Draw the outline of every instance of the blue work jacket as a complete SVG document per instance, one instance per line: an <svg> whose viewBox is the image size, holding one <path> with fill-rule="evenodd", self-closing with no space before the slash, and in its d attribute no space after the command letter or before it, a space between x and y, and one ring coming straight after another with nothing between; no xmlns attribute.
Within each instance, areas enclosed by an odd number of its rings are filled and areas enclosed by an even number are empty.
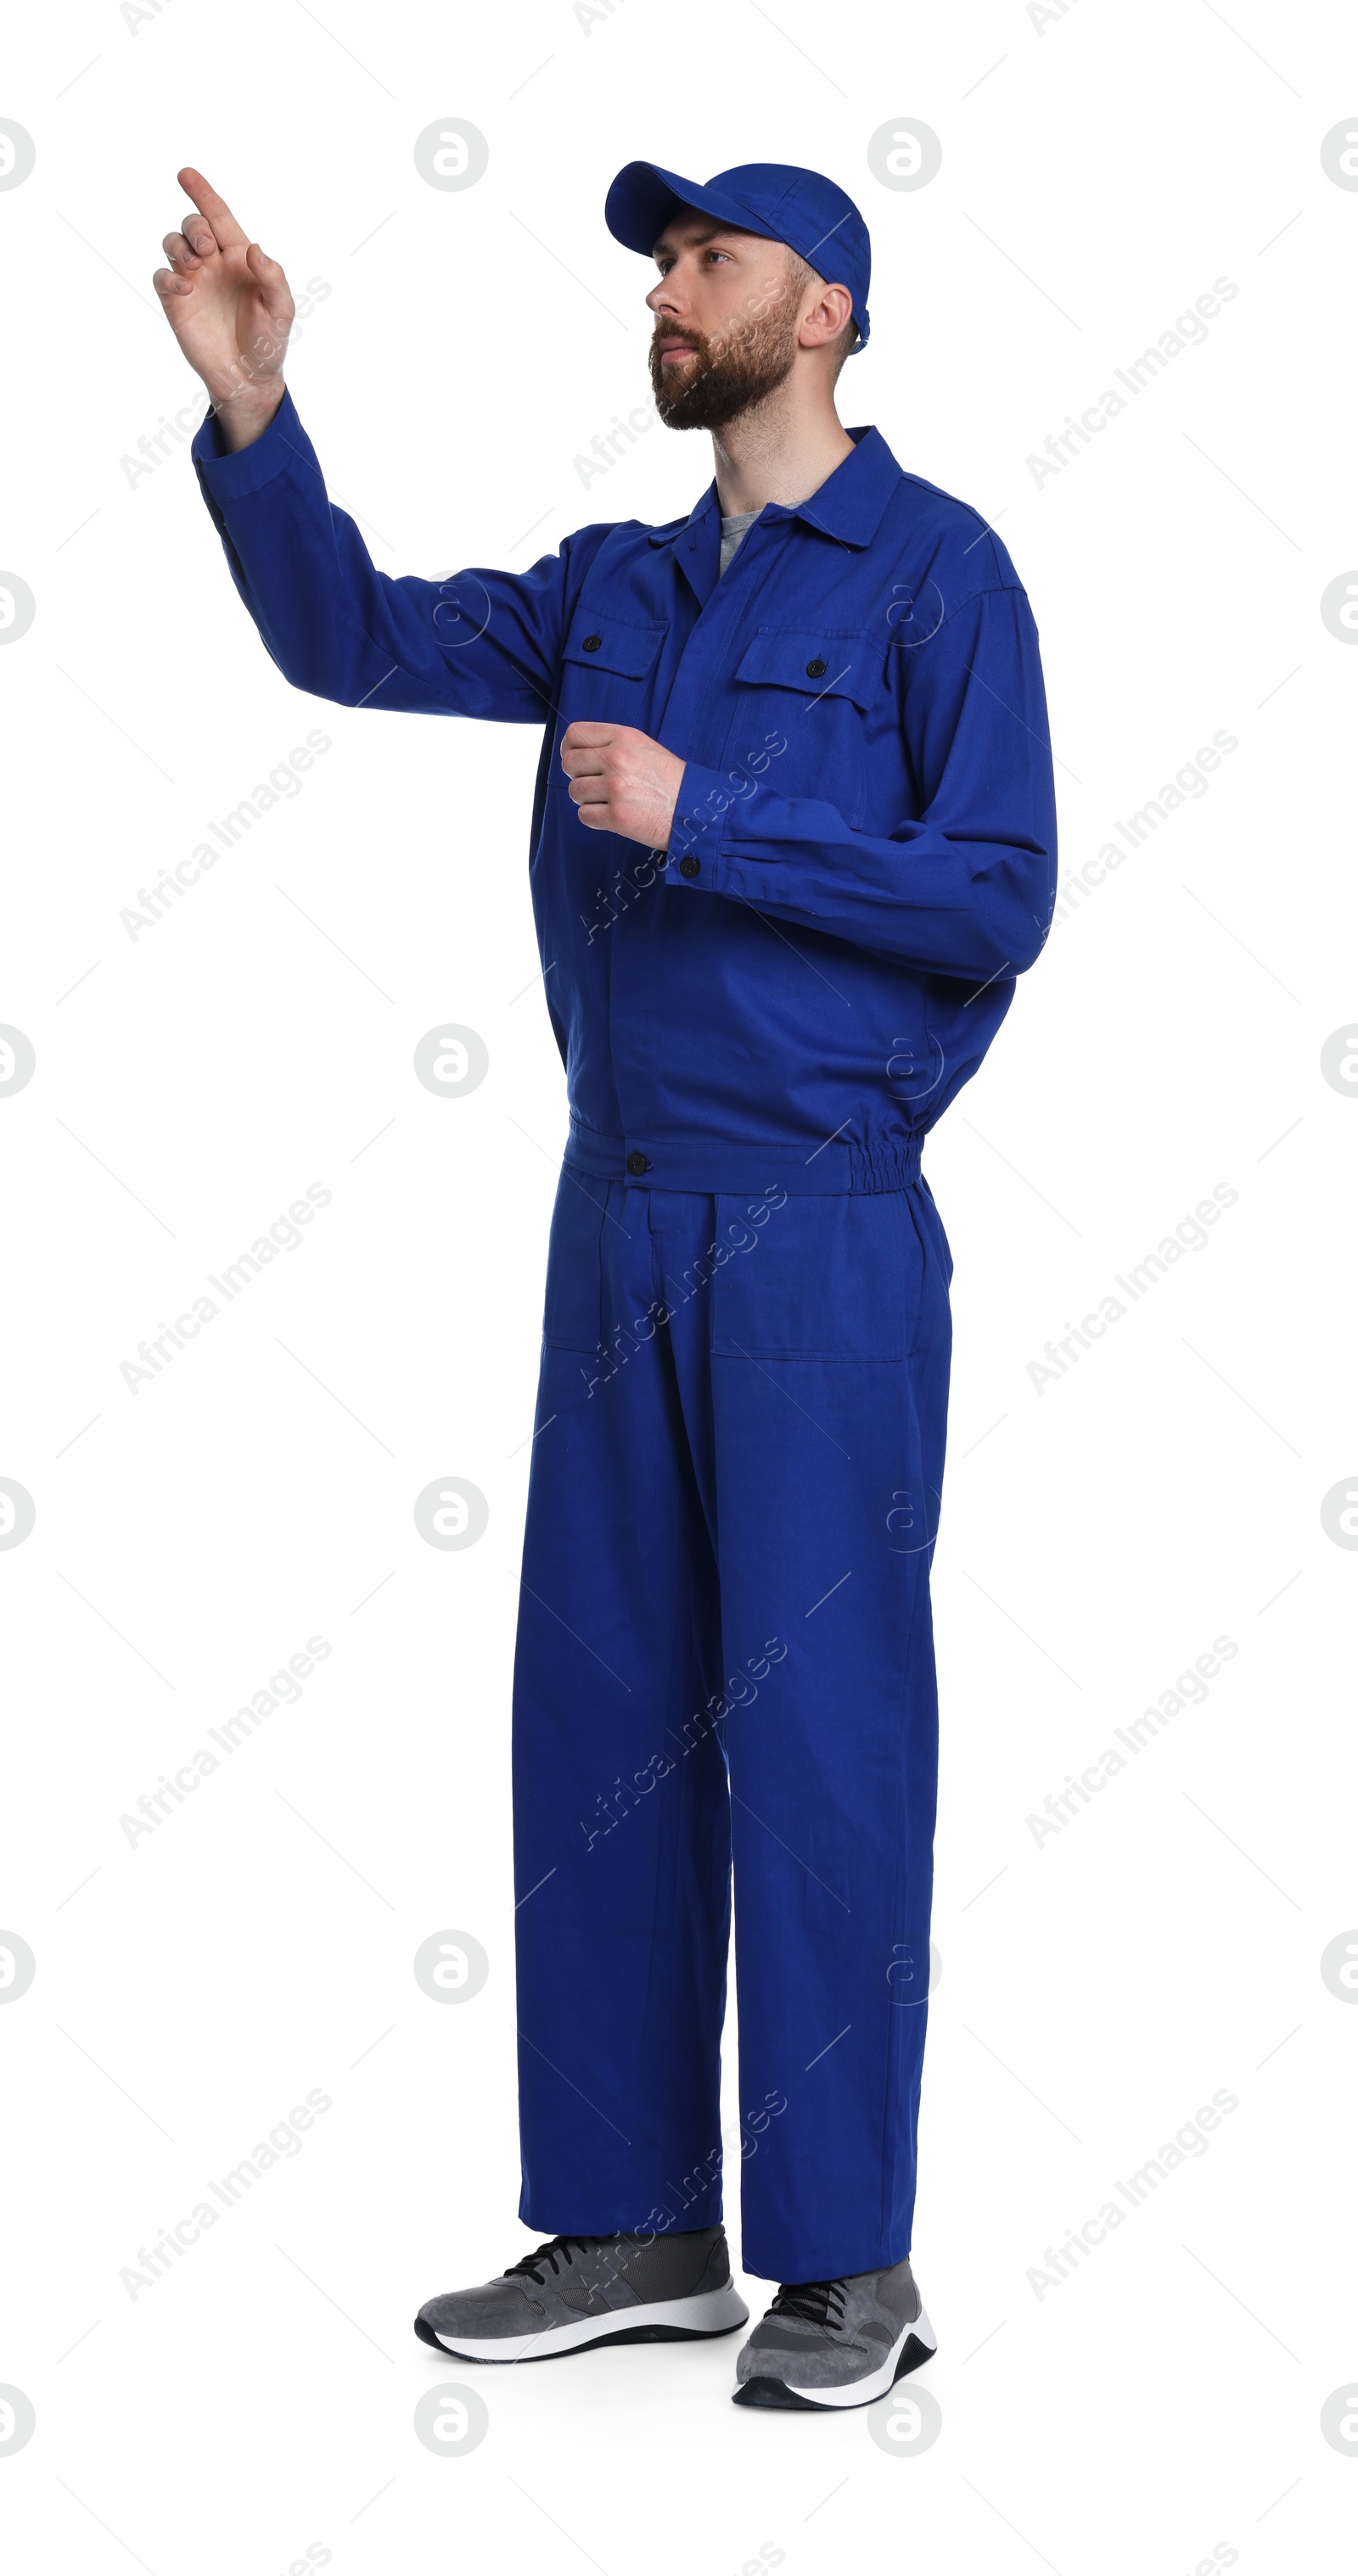
<svg viewBox="0 0 1358 2576"><path fill-rule="evenodd" d="M584 527L522 574L475 567L443 581L381 574L352 519L330 503L317 457L288 394L265 434L239 454L225 454L211 415L192 445L196 469L238 588L276 665L295 686L345 705L533 724L543 732L531 828L530 874L547 1004L567 1072L572 1158L589 1170L656 1188L714 1191L773 1185L806 1194L894 1190L916 1178L921 1138L977 1067L1049 928L1055 892L1055 813L1048 725L1034 616L1004 546L977 512L900 467L876 428L852 430L853 451L805 503L766 506L719 578L720 506L712 484L687 517L653 528L634 520ZM582 824L558 756L562 732L576 718L639 727L686 762L668 854Z"/></svg>

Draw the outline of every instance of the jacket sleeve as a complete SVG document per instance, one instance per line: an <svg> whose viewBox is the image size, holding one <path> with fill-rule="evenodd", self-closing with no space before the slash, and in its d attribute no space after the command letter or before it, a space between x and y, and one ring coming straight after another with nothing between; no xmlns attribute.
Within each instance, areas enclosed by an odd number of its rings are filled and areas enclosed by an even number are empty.
<svg viewBox="0 0 1358 2576"><path fill-rule="evenodd" d="M224 452L212 413L196 434L191 451L206 505L219 532L235 584L275 664L294 686L345 705L540 723L552 714L562 632L568 546L518 575L477 568L441 581L389 576L376 569L355 521L329 501L320 465L288 393L260 439L237 453Z"/></svg>
<svg viewBox="0 0 1358 2576"><path fill-rule="evenodd" d="M778 795L774 769L758 782L689 764L681 781L666 882L674 890L711 891L926 971L972 980L1015 974L1032 964L1047 937L1055 896L1056 822L1048 723L1035 624L1023 590L1006 586L972 596L919 647L894 647L904 660L902 731L920 812L882 836L853 829L829 798Z"/></svg>

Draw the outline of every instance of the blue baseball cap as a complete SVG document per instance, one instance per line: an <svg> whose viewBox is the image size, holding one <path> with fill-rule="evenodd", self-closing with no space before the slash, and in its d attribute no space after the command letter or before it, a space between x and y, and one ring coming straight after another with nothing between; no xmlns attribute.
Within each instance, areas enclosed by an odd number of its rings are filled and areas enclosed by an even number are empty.
<svg viewBox="0 0 1358 2576"><path fill-rule="evenodd" d="M861 349L869 337L868 297L871 257L869 232L857 207L843 190L820 173L790 165L744 164L721 173L705 184L690 181L649 162L633 161L620 171L608 191L604 216L610 231L623 245L648 257L671 215L679 208L693 208L731 227L788 244L828 283L842 283L850 290Z"/></svg>

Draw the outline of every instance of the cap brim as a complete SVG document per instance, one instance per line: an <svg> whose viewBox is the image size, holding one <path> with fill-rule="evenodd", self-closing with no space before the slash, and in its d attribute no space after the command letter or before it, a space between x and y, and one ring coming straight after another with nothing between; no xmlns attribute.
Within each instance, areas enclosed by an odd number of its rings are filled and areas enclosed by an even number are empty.
<svg viewBox="0 0 1358 2576"><path fill-rule="evenodd" d="M610 231L625 247L649 257L671 214L679 207L696 209L736 229L774 240L783 237L766 226L755 222L733 197L649 163L637 161L625 166L612 183L605 203L605 220Z"/></svg>

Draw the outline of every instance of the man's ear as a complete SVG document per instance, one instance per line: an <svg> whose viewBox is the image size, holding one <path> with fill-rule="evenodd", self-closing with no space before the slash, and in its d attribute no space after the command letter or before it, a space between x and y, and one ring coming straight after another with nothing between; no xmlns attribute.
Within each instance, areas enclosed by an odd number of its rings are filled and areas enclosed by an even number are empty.
<svg viewBox="0 0 1358 2576"><path fill-rule="evenodd" d="M816 300L803 320L799 332L799 344L806 347L817 347L829 345L838 339L852 315L852 298L848 289L839 284L829 284L822 287Z"/></svg>

